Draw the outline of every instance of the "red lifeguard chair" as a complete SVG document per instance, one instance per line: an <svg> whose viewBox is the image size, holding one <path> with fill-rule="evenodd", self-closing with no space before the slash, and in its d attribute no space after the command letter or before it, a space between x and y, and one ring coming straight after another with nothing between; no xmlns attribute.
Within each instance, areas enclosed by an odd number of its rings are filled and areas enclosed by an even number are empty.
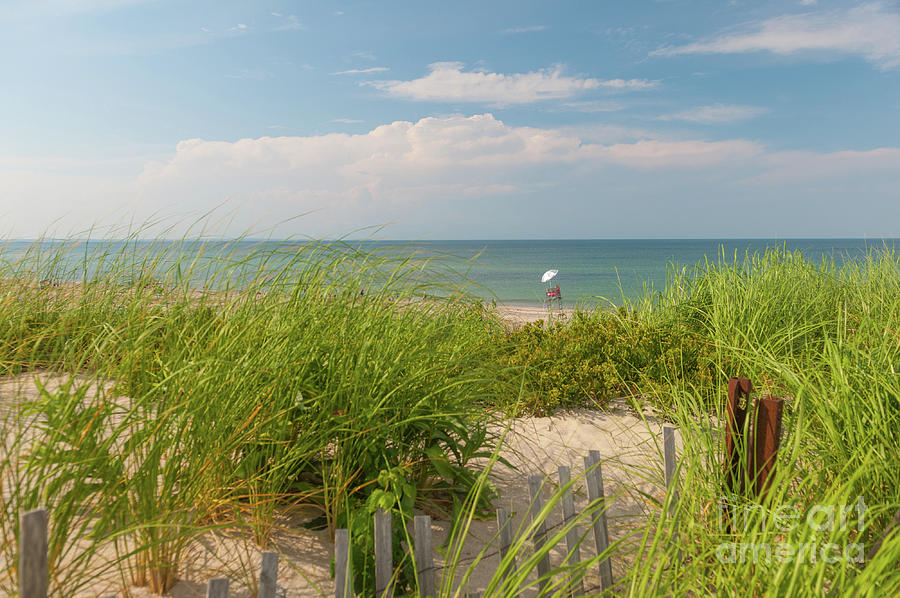
<svg viewBox="0 0 900 598"><path fill-rule="evenodd" d="M548 309L548 321L552 319L552 315L554 308L558 311L561 311L561 301L562 297L559 285L558 284L553 287L548 287L545 292L545 297L544 301ZM558 270L553 269L547 271L542 275L541 282L546 284L558 274Z"/></svg>

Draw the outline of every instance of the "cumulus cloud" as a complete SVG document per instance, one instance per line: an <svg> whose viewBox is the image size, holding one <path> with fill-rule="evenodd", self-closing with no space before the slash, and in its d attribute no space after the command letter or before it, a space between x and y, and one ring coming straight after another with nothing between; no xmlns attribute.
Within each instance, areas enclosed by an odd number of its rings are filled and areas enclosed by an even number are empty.
<svg viewBox="0 0 900 598"><path fill-rule="evenodd" d="M516 34L536 32L543 31L549 29L549 27L545 25L533 25L535 26L513 27L502 30L502 33L507 34Z"/></svg>
<svg viewBox="0 0 900 598"><path fill-rule="evenodd" d="M272 13L272 15L280 19L280 23L273 28L274 31L296 31L303 30L306 28L296 15L291 14L285 17L279 13Z"/></svg>
<svg viewBox="0 0 900 598"><path fill-rule="evenodd" d="M847 150L824 153L804 151L787 151L771 153L765 156L763 162L765 167L764 172L747 180L754 182L771 184L824 181L847 175L860 176L891 172L900 173L900 148L887 147L861 151L855 150Z"/></svg>
<svg viewBox="0 0 900 598"><path fill-rule="evenodd" d="M562 66L525 73L508 74L476 71L464 71L464 64L457 62L440 62L429 65L429 73L423 77L406 81L381 81L367 83L394 97L426 101L465 102L476 102L497 105L525 104L551 99L563 99L570 98L585 91L606 88L619 90L632 89L646 89L656 86L657 82L640 79L619 79L603 80L587 77L566 75Z"/></svg>
<svg viewBox="0 0 900 598"><path fill-rule="evenodd" d="M768 109L762 107L739 105L727 105L719 103L711 105L700 106L676 113L660 116L657 120L680 120L704 124L723 124L745 120L767 113Z"/></svg>
<svg viewBox="0 0 900 598"><path fill-rule="evenodd" d="M169 154L153 159L91 166L78 162L0 159L0 183L13 208L9 221L36 226L45 214L64 215L67 223L79 221L85 227L109 214L132 213L138 219L206 211L224 202L249 208L254 222L277 222L300 213L314 212L313 220L303 220L319 234L337 233L417 215L418 222L431 227L458 202L519 201L525 214L551 199L564 205L596 196L598 188L609 203L634 196L659 211L670 209L665 189L686 202L684 184L725 200L737 191L751 195L764 186L766 198L786 188L805 189L820 181L823 189L837 188L833 181L851 184L874 181L894 194L900 169L900 147L826 153L804 152L770 152L758 142L742 139L711 140L664 138L644 130L593 130L589 127L555 129L508 125L490 114L454 115L388 123L359 134L332 133L321 135L248 138L235 141L184 140ZM568 191L559 195L561 181Z"/></svg>
<svg viewBox="0 0 900 598"><path fill-rule="evenodd" d="M427 117L415 122L397 121L358 135L334 134L304 137L266 137L229 142L194 139L181 142L169 162L149 164L141 176L142 183L148 184L188 181L196 185L198 178L230 182L267 180L309 187L343 187L361 184L389 187L464 180L471 185L498 184L496 179L538 164L624 164L640 167L652 167L702 165L755 155L763 150L757 143L743 140L717 141L671 141L651 140L607 145L585 142L575 135L551 129L509 126L489 114L470 116Z"/></svg>
<svg viewBox="0 0 900 598"><path fill-rule="evenodd" d="M346 75L363 74L367 74L379 72L384 72L390 70L388 67L371 67L367 68L357 69L352 69L330 73L333 75Z"/></svg>
<svg viewBox="0 0 900 598"><path fill-rule="evenodd" d="M658 49L652 54L668 56L691 54L723 54L767 51L778 54L789 54L817 51L860 56L881 69L890 69L900 67L900 13L891 10L885 3L878 2L865 4L847 9L780 16L746 26L741 31L724 33L709 39L683 45Z"/></svg>

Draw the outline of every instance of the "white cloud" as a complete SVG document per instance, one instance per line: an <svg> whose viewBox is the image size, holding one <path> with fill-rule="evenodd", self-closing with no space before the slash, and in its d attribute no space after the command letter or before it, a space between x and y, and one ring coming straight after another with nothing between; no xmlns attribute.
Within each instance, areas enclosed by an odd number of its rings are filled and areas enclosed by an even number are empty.
<svg viewBox="0 0 900 598"><path fill-rule="evenodd" d="M79 14L109 12L149 2L153 0L6 0L0 7L0 16L11 18L17 17L24 18L53 16L54 17L61 17Z"/></svg>
<svg viewBox="0 0 900 598"><path fill-rule="evenodd" d="M609 146L595 146L587 148L588 152L600 162L607 161L638 168L648 169L666 167L700 167L745 160L756 157L763 152L763 147L755 142L743 140L734 140L710 142L693 140L685 141L642 140L632 143L622 143Z"/></svg>
<svg viewBox="0 0 900 598"><path fill-rule="evenodd" d="M545 25L534 25L536 26L513 27L502 30L501 33L508 34L516 34L536 32L543 31L549 29L549 27Z"/></svg>
<svg viewBox="0 0 900 598"><path fill-rule="evenodd" d="M282 18L282 15L275 13L271 13L281 19L281 22L272 29L275 31L294 31L303 30L306 28L298 18L292 14Z"/></svg>
<svg viewBox="0 0 900 598"><path fill-rule="evenodd" d="M561 106L568 109L586 113L613 112L623 110L624 106L621 104L597 101L573 101L561 103Z"/></svg>
<svg viewBox="0 0 900 598"><path fill-rule="evenodd" d="M719 103L711 105L700 106L676 113L660 116L657 120L680 120L704 124L724 124L749 119L767 113L768 109L761 107L738 105L727 105Z"/></svg>
<svg viewBox="0 0 900 598"><path fill-rule="evenodd" d="M781 16L753 24L736 33L724 33L713 38L684 45L658 49L653 55L715 54L757 52L766 51L778 54L791 54L810 51L826 52L861 56L881 69L890 69L900 66L900 13L889 10L885 3L878 2L860 5L849 9Z"/></svg>
<svg viewBox="0 0 900 598"><path fill-rule="evenodd" d="M376 60L376 57L373 52L369 51L357 51L352 54L354 57L372 61Z"/></svg>
<svg viewBox="0 0 900 598"><path fill-rule="evenodd" d="M417 100L456 102L477 102L498 105L525 104L550 99L567 99L588 90L606 88L619 90L630 89L645 89L656 86L656 82L639 79L625 80L621 79L603 80L585 77L565 75L562 66L525 73L509 74L475 71L463 72L464 64L457 62L440 62L429 65L429 73L423 77L407 81L384 81L367 83L393 96Z"/></svg>
<svg viewBox="0 0 900 598"><path fill-rule="evenodd" d="M632 79L626 80L622 79L600 80L600 86L613 89L648 89L656 87L660 84L658 81L642 79Z"/></svg>
<svg viewBox="0 0 900 598"><path fill-rule="evenodd" d="M348 124L355 124L364 122L363 120L346 118L337 118L330 121L328 121L333 123Z"/></svg>
<svg viewBox="0 0 900 598"><path fill-rule="evenodd" d="M518 184L522 175L540 167L583 167L692 168L748 159L760 154L764 149L753 141L737 140L709 142L696 140L682 141L648 140L607 145L585 142L576 135L551 129L509 126L488 114L472 116L427 117L415 122L397 121L358 135L334 134L305 137L266 137L228 142L194 139L181 142L169 161L149 163L139 178L140 185L167 197L180 196L179 190L197 197L199 188L215 197L289 189L341 198L363 189L376 201L392 201L412 197L419 201L447 198L462 184L468 189L487 188L507 190ZM431 193L419 195L411 191L427 185Z"/></svg>
<svg viewBox="0 0 900 598"><path fill-rule="evenodd" d="M258 68L242 68L226 76L229 78L260 81L270 79L274 77L273 73L264 69Z"/></svg>
<svg viewBox="0 0 900 598"><path fill-rule="evenodd" d="M834 178L848 175L861 176L882 172L900 173L900 148L887 147L861 151L849 150L821 153L802 151L789 151L777 152L766 155L763 160L765 168L764 172L747 180L754 182L770 184L791 183L805 183L833 180Z"/></svg>
<svg viewBox="0 0 900 598"><path fill-rule="evenodd" d="M333 75L345 75L362 74L366 74L380 72L385 72L391 70L387 67L368 67L370 68L356 69L352 69L330 73Z"/></svg>
<svg viewBox="0 0 900 598"><path fill-rule="evenodd" d="M406 222L403 234L430 234L430 230L443 230L445 234L468 234L465 221L445 226L450 215L484 200L509 212L512 200L519 206L509 218L523 218L533 232L548 201L579 214L578 221L604 221L613 212L621 221L597 234L631 234L670 230L672 218L683 218L683 234L708 232L710 226L727 231L729 210L799 198L789 206L800 220L779 219L779 230L818 233L808 217L826 194L836 206L856 192L864 209L849 212L842 226L872 232L892 216L900 170L900 148L831 152L771 152L755 141L740 139L715 140L664 138L651 131L599 125L558 129L510 126L488 114L423 118L417 122L397 121L357 134L266 137L228 141L185 140L166 154L105 161L0 157L0 186L4 191L0 214L24 236L42 232L56 218L73 232L114 217L142 222L160 215L177 218L202 213L222 204L243 211L239 227L276 223L301 213L313 212L302 222L303 231L314 235L344 233L362 226L397 221ZM498 221L486 234L502 235L506 221ZM825 227L828 221L824 215L816 222Z"/></svg>

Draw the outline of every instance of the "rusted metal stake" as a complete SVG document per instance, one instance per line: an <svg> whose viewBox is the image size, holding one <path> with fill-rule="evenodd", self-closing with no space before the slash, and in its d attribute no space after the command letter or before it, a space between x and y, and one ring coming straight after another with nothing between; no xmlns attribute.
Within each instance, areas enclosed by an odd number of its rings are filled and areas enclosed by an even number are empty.
<svg viewBox="0 0 900 598"><path fill-rule="evenodd" d="M774 474L776 458L781 436L783 407L783 399L775 397L768 396L757 400L752 443L748 465L748 476L754 485L753 490L760 501L764 498Z"/></svg>
<svg viewBox="0 0 900 598"><path fill-rule="evenodd" d="M742 462L746 465L746 443L744 433L752 386L748 379L731 377L728 384L728 399L726 407L725 464L725 480L727 488L732 494L744 492L746 479L741 467Z"/></svg>

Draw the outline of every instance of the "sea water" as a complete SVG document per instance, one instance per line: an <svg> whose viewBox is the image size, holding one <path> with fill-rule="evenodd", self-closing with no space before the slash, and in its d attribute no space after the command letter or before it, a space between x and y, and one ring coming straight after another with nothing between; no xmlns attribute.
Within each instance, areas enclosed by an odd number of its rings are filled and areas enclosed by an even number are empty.
<svg viewBox="0 0 900 598"><path fill-rule="evenodd" d="M417 249L423 255L450 256L470 259L465 264L467 278L476 283L470 290L481 297L508 304L533 305L543 303L547 286L560 285L564 305L570 306L581 303L604 304L621 304L624 299L634 299L646 290L663 290L669 269L685 270L689 274L704 261L742 261L746 255L765 252L768 247L801 252L805 258L814 262L833 258L838 266L848 260L856 259L872 248L893 248L894 240L836 239L738 240L734 239L674 240L505 240L409 242L409 247ZM547 284L541 284L541 275L552 268L560 272Z"/></svg>
<svg viewBox="0 0 900 598"><path fill-rule="evenodd" d="M662 290L672 269L690 274L703 262L742 261L746 255L765 252L769 247L801 252L806 259L816 262L833 258L837 265L860 257L869 249L894 248L895 240L851 239L706 239L700 240L672 239L668 240L513 240L403 241L372 240L341 242L367 250L387 251L412 256L411 262L425 264L431 270L441 272L448 285L459 287L485 300L514 305L542 305L547 286L560 286L564 306L620 304L647 291ZM71 269L61 265L60 269L80 278L79 271L90 272L84 265L98 252L113 256L127 247L148 247L165 248L168 242L102 241L45 241L41 242L42 252L71 264ZM197 251L204 254L205 261L216 254L218 245L230 260L275 248L288 254L306 241L241 240L231 241L178 241L181 254ZM28 241L13 241L0 245L0 259L9 262L21 258L35 243ZM549 284L540 283L542 274L551 268L559 271ZM203 275L200 267L197 277L197 284L202 287ZM65 247L62 252L54 251L54 245Z"/></svg>

